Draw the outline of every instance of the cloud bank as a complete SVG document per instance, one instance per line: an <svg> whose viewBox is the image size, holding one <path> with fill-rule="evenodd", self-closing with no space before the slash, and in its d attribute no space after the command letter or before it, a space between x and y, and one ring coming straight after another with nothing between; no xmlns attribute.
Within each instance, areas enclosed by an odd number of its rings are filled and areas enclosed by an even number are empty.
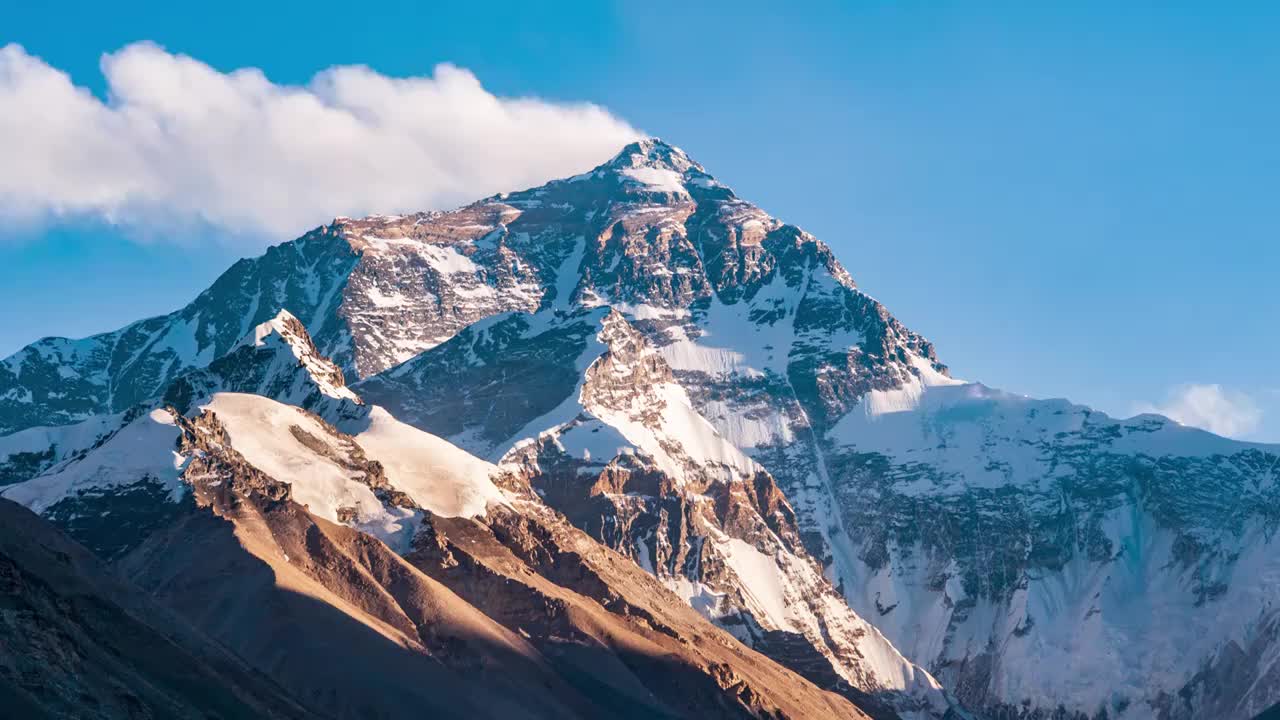
<svg viewBox="0 0 1280 720"><path fill-rule="evenodd" d="M0 219L30 227L72 219L91 219L127 226L152 238L179 237L184 226L204 226L224 234L277 240L292 237L335 216L446 208L498 192L533 186L552 178L574 174L605 160L641 133L596 105L493 96L468 70L442 63L430 77L391 78L364 67L343 66L322 70L305 86L277 85L256 68L224 73L190 57L172 54L153 44L138 43L101 58L109 96L105 103L61 72L12 43L0 51Z"/></svg>
<svg viewBox="0 0 1280 720"><path fill-rule="evenodd" d="M1136 411L1158 413L1185 425L1196 427L1227 437L1240 437L1255 432L1261 426L1263 412L1249 396L1239 392L1230 391L1217 384L1185 384L1172 389L1162 405L1143 404Z"/></svg>

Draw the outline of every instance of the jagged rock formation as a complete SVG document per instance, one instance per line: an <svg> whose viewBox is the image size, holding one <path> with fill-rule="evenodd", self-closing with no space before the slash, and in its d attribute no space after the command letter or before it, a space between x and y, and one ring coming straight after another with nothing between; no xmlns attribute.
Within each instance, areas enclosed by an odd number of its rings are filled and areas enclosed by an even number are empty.
<svg viewBox="0 0 1280 720"><path fill-rule="evenodd" d="M163 401L181 408L188 408L195 402L218 391L233 391L257 394L310 410L340 412L343 399L357 405L362 402L346 385L344 374L333 362L319 353L304 325L287 310L281 310L274 318L259 325L226 355L215 360L206 367L195 369L180 376L166 389Z"/></svg>
<svg viewBox="0 0 1280 720"><path fill-rule="evenodd" d="M580 529L646 567L669 589L689 582L685 599L746 641L832 689L901 691L928 676L899 659L873 663L867 642L880 634L851 630L848 644L823 629L871 623L911 660L935 674L967 706L996 718L1247 718L1280 699L1271 586L1278 449L1214 438L1150 416L1118 421L1061 401L1035 401L952 380L931 345L859 289L825 244L745 202L675 147L648 139L588 173L484 200L451 212L338 220L233 268L185 309L86 340L43 339L0 365L0 483L40 476L44 488L79 488L42 507L65 525L104 525L94 550L127 555L134 532L106 533L99 490L75 460L90 447L104 469L128 465L115 450L174 431L146 424L157 399L183 375L191 389L179 398L199 407L215 389L288 394L369 450L390 417L430 431L502 467ZM307 401L317 383L285 388L211 363L229 353L252 357L240 340L285 308L310 332L315 350L286 355L282 369L325 355L384 416L322 391ZM311 509L334 522L351 523L412 555L414 528L430 515L464 526L493 500L489 488L475 486L414 509L384 503L353 466L325 472L346 500ZM143 468L128 526L144 529L181 481L158 464ZM759 552L780 575L736 569L735 539ZM766 589L789 583L807 602L777 608ZM830 596L824 576L850 607L813 608ZM304 436L342 447L313 426ZM385 443L401 449L426 441L398 438ZM316 442L291 436L293 450Z"/></svg>

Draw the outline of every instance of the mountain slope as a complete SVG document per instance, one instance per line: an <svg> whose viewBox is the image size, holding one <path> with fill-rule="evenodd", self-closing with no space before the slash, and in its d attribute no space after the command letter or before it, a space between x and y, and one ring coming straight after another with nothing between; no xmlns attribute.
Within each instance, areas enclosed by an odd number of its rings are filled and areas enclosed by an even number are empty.
<svg viewBox="0 0 1280 720"><path fill-rule="evenodd" d="M375 714L403 718L427 712L440 717L705 717L807 716L864 717L853 705L808 683L718 632L630 562L585 537L525 492L519 513L498 501L477 518L436 516L382 476L356 440L305 411L258 396L217 394L192 418L157 410L144 417L179 434L149 445L133 444L136 454L179 456L180 500L118 559L118 566L160 599L301 699L344 718ZM422 524L409 555L403 559L375 536L385 528L366 520L400 510ZM150 480L95 457L102 445L71 464L100 468L103 503L120 496L121 488ZM83 490L37 478L9 489L14 496L50 498L50 489ZM393 477L440 492L402 468ZM254 431L245 455L234 449L245 429ZM342 659L358 659L365 671L351 674ZM251 462L251 458L289 479L280 482ZM349 528L316 516L332 512ZM362 498L354 483L373 491ZM414 564L439 574L439 582ZM312 497L305 508L294 497ZM493 553L508 559L494 565Z"/></svg>
<svg viewBox="0 0 1280 720"><path fill-rule="evenodd" d="M340 344L342 332L335 317L348 276L359 259L358 253L334 233L320 229L288 244L269 248L263 256L237 262L188 305L168 315L141 320L119 330L79 340L44 338L0 362L0 435L31 427L69 424L96 415L117 413L158 396L180 375L228 354L254 327L270 320L283 308L304 319L310 333Z"/></svg>
<svg viewBox="0 0 1280 720"><path fill-rule="evenodd" d="M294 703L278 688L108 570L96 558L45 521L11 501L0 499L0 676L0 692L6 716L30 718L78 717L83 718L167 717L174 718L323 717Z"/></svg>
<svg viewBox="0 0 1280 720"><path fill-rule="evenodd" d="M191 458L183 475L198 509L152 535L121 561L121 568L161 599L297 695L344 718L371 714L403 718L425 712L437 717L574 717L591 708L566 687L523 639L502 628L446 588L417 572L377 539L310 514L293 498L304 491L316 497L327 484L315 477L320 466L296 469L293 483L278 481L247 462L217 412L206 411L189 420L180 417L182 454ZM260 397L241 396L258 410L277 406L305 419L301 412ZM264 426L261 431L283 445L290 431ZM360 662L362 672L351 673L350 661Z"/></svg>

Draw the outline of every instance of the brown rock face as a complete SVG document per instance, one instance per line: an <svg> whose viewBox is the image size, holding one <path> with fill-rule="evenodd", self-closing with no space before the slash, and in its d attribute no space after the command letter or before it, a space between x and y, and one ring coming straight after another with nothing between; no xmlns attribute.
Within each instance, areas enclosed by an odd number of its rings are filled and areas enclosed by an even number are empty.
<svg viewBox="0 0 1280 720"><path fill-rule="evenodd" d="M762 718L867 717L862 712L835 695L817 690L810 682L741 645L733 637L711 625L631 561L603 547L546 508L521 505L520 510L494 509L485 520L431 518L408 560L443 581L499 622L529 638L567 678L593 671L600 696L613 717L758 717Z"/></svg>

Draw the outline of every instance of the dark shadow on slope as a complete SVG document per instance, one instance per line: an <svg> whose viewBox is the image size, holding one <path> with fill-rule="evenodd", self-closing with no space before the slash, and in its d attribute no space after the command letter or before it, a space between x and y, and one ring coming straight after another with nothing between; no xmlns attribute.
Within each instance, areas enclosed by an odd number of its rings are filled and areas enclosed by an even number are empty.
<svg viewBox="0 0 1280 720"><path fill-rule="evenodd" d="M119 580L92 555L38 516L10 501L0 499L0 715L7 717L136 717L199 718L316 717L293 704L280 690L187 626L185 622L149 601L141 590Z"/></svg>
<svg viewBox="0 0 1280 720"><path fill-rule="evenodd" d="M386 407L396 418L418 428L446 438L472 429L491 444L508 439L532 420L554 409L571 394L580 379L575 363L598 328L599 312L559 317L550 311L533 315L518 313L486 319L461 331L444 343L425 351L402 364L356 383L352 388L368 402ZM550 325L527 336L534 318Z"/></svg>

